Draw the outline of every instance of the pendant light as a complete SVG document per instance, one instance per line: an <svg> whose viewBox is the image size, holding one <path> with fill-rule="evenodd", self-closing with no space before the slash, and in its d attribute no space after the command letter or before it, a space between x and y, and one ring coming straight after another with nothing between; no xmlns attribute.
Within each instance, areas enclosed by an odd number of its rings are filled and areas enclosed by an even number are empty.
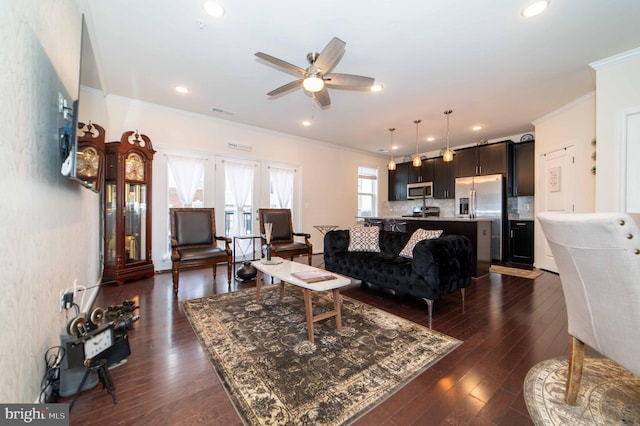
<svg viewBox="0 0 640 426"><path fill-rule="evenodd" d="M391 157L390 161L388 163L388 170L392 171L397 169L396 168L396 164L393 157L393 134L395 130L395 128L389 128L390 133L391 137L390 151Z"/></svg>
<svg viewBox="0 0 640 426"><path fill-rule="evenodd" d="M418 127L421 120L415 120L414 122L416 125L416 154L414 158L412 163L414 167L421 167L422 163L422 161L418 153Z"/></svg>
<svg viewBox="0 0 640 426"><path fill-rule="evenodd" d="M444 113L447 117L447 128L446 145L446 149L444 153L443 154L443 161L448 162L454 161L453 160L453 153L450 148L449 141L449 119L450 115L452 112L452 110L448 110L444 111Z"/></svg>

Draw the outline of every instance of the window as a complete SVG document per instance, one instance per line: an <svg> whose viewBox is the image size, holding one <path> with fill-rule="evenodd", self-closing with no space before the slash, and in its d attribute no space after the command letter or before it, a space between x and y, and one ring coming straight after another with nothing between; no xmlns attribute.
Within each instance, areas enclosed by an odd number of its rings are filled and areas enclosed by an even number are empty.
<svg viewBox="0 0 640 426"><path fill-rule="evenodd" d="M377 174L377 168L358 166L358 208L357 217L371 217L377 215L377 199L378 195Z"/></svg>

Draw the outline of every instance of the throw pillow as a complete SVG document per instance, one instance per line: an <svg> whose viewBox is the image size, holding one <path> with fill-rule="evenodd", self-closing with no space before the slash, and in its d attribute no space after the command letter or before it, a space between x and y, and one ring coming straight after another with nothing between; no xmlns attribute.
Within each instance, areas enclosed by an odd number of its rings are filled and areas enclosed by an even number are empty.
<svg viewBox="0 0 640 426"><path fill-rule="evenodd" d="M413 258L413 250L416 244L420 241L427 239L432 239L439 238L442 234L444 230L433 230L417 229L412 235L409 240L405 246L398 255L402 257Z"/></svg>
<svg viewBox="0 0 640 426"><path fill-rule="evenodd" d="M380 252L379 241L379 227L375 226L365 227L367 226L354 226L349 229L350 239L348 249L349 252Z"/></svg>

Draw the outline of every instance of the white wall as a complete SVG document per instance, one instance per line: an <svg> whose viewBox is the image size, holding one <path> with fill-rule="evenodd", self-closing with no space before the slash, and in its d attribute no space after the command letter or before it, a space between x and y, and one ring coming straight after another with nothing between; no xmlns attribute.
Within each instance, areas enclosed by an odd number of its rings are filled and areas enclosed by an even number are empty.
<svg viewBox="0 0 640 426"><path fill-rule="evenodd" d="M636 199L640 199L640 187L637 182L626 182L620 172L628 168L637 170L640 163L640 157L637 148L640 144L640 140L637 136L627 142L621 131L622 117L630 111L640 112L640 48L595 63L591 66L596 69L597 117L597 148L596 211L623 211L625 194ZM621 148L624 142L635 145L636 149L628 151L632 156L624 155ZM622 193L625 188L628 193Z"/></svg>
<svg viewBox="0 0 640 426"><path fill-rule="evenodd" d="M377 167L379 176L379 189L382 200L386 200L387 188L386 158L307 139L292 136L254 127L115 96L108 96L106 100L110 124L107 130L107 141L119 140L122 131L137 130L150 138L157 152L154 158L153 175L153 241L152 254L156 270L166 269L169 264L161 259L165 252L167 222L166 211L166 160L162 154L177 150L184 153L197 152L212 159L217 155L265 162L281 162L295 165L301 172L301 198L297 206L300 213L298 231L310 233L315 252L323 252L323 236L312 225L331 224L344 228L354 224L357 211L357 166L362 165ZM228 141L251 146L252 152L244 152L227 148ZM205 200L205 204L213 206L212 202Z"/></svg>
<svg viewBox="0 0 640 426"><path fill-rule="evenodd" d="M34 402L39 395L41 379L44 373L44 357L46 349L60 344L60 333L67 322L65 315L59 312L59 293L61 289L72 288L74 279L84 286L96 283L100 274L98 257L99 237L99 196L60 175L57 114L58 92L64 88L74 97L78 92L78 68L80 52L81 17L74 0L24 1L0 1L0 91L3 101L0 105L0 146L2 150L0 157L2 207L0 211L0 268L1 272L0 295L4 307L0 310L1 337L0 357L0 402Z"/></svg>
<svg viewBox="0 0 640 426"><path fill-rule="evenodd" d="M539 168L538 159L541 154L549 152L571 145L575 147L575 159L576 179L574 184L575 192L575 212L584 213L593 212L595 208L595 183L596 177L591 173L591 169L595 164L591 156L594 150L590 142L595 136L595 98L594 93L590 93L567 105L534 121L535 131L535 146L536 172ZM534 259L542 259L545 255L545 246L546 240L537 220L534 229ZM539 176L536 180L536 195L535 210L536 216L540 209L539 201L541 192Z"/></svg>

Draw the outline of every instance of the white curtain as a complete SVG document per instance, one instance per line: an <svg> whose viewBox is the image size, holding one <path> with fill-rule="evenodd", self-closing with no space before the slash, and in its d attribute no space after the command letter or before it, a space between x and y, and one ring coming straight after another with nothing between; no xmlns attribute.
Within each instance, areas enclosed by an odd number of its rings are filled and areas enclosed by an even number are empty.
<svg viewBox="0 0 640 426"><path fill-rule="evenodd" d="M293 188L295 171L291 169L283 169L274 167L270 167L270 176L276 195L278 202L278 208L291 208L291 201L293 192Z"/></svg>
<svg viewBox="0 0 640 426"><path fill-rule="evenodd" d="M196 158L166 155L167 161L174 178L176 185L176 189L180 200L183 206L190 206L194 200L199 184L203 176L205 168L205 163L206 159L202 158Z"/></svg>
<svg viewBox="0 0 640 426"><path fill-rule="evenodd" d="M254 172L255 166L253 165L231 162L225 159L224 163L226 183L233 197L235 212L231 228L232 235L246 235L246 229L243 214L244 206L249 204L251 195L254 178Z"/></svg>

